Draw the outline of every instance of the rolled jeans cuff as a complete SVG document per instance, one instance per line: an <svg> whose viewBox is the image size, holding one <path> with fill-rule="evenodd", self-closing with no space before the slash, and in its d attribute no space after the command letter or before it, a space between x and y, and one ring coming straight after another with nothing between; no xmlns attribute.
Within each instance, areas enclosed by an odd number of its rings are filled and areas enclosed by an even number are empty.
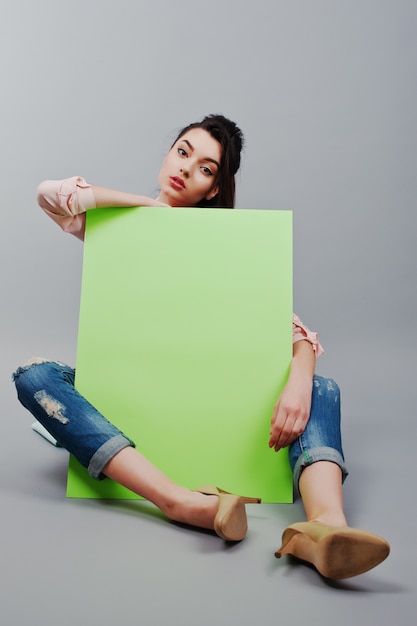
<svg viewBox="0 0 417 626"><path fill-rule="evenodd" d="M96 480L103 480L106 476L102 473L105 466L115 455L123 449L130 446L135 447L134 443L123 435L119 434L108 440L97 449L89 461L88 470L89 474Z"/></svg>
<svg viewBox="0 0 417 626"><path fill-rule="evenodd" d="M293 478L294 488L299 494L299 480L303 470L314 463L321 461L333 462L339 466L342 472L342 484L348 475L348 472L343 457L339 451L330 447L317 447L312 449L304 450L298 458L293 469Z"/></svg>

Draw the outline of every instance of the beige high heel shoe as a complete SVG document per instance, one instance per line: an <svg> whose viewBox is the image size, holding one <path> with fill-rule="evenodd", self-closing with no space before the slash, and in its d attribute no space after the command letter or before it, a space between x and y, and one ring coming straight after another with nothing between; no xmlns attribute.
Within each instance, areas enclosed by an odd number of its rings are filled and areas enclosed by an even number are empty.
<svg viewBox="0 0 417 626"><path fill-rule="evenodd" d="M390 547L386 540L370 532L348 527L342 527L328 526L319 522L300 522L287 527L283 534L281 547L274 554L278 558L285 554L289 554L297 558L312 563L324 577L335 579L343 579L358 575L371 569L383 561L389 555Z"/></svg>
<svg viewBox="0 0 417 626"><path fill-rule="evenodd" d="M214 530L218 536L227 541L241 541L246 535L248 526L247 521L245 503L261 503L261 498L253 498L235 495L225 491L213 485L204 485L195 490L206 495L215 495L219 497L219 506L214 521Z"/></svg>

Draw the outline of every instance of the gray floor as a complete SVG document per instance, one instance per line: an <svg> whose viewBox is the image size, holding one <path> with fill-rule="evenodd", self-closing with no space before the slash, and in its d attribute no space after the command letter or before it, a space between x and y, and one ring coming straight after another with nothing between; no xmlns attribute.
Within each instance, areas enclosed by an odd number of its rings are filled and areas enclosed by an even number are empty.
<svg viewBox="0 0 417 626"><path fill-rule="evenodd" d="M299 500L292 505L249 505L248 512L250 531L244 542L229 546L211 534L169 523L148 503L65 499L67 452L55 448L30 430L31 418L15 401L13 385L6 383L12 348L2 369L5 403L1 449L2 550L1 621L6 626L27 624L112 624L115 620L125 623L204 625L213 624L277 624L325 623L352 624L352 615L357 624L415 624L416 606L416 583L415 502L411 486L412 456L415 443L415 427L411 420L411 393L407 400L403 394L409 384L403 374L411 369L393 371L389 380L380 380L382 354L375 354L367 384L358 385L349 373L349 361L338 373L345 387L357 387L345 393L345 454L349 457L350 475L345 485L346 510L351 523L373 530L388 538L392 546L391 556L376 569L359 577L341 582L331 582L320 577L312 568L285 558L278 560L273 557L284 525L302 518L302 508ZM360 415L355 413L356 406L362 407ZM396 408L401 397L401 412ZM403 424L410 426L407 435Z"/></svg>

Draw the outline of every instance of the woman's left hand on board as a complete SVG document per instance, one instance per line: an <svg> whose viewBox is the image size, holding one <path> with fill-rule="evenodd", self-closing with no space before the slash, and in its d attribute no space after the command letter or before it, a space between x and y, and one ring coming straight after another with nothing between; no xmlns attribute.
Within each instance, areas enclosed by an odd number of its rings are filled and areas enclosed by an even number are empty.
<svg viewBox="0 0 417 626"><path fill-rule="evenodd" d="M277 401L275 405L271 423L269 446L277 451L289 445L303 433L310 415L311 403L311 379L304 380L291 375L288 381Z"/></svg>

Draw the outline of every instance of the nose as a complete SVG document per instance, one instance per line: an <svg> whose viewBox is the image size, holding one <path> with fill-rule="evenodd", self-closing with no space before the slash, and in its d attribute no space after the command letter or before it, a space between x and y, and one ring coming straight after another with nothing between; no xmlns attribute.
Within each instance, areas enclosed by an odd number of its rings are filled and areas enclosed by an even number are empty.
<svg viewBox="0 0 417 626"><path fill-rule="evenodd" d="M188 167L184 166L180 169L180 171L185 178L188 178L190 174L190 171Z"/></svg>

